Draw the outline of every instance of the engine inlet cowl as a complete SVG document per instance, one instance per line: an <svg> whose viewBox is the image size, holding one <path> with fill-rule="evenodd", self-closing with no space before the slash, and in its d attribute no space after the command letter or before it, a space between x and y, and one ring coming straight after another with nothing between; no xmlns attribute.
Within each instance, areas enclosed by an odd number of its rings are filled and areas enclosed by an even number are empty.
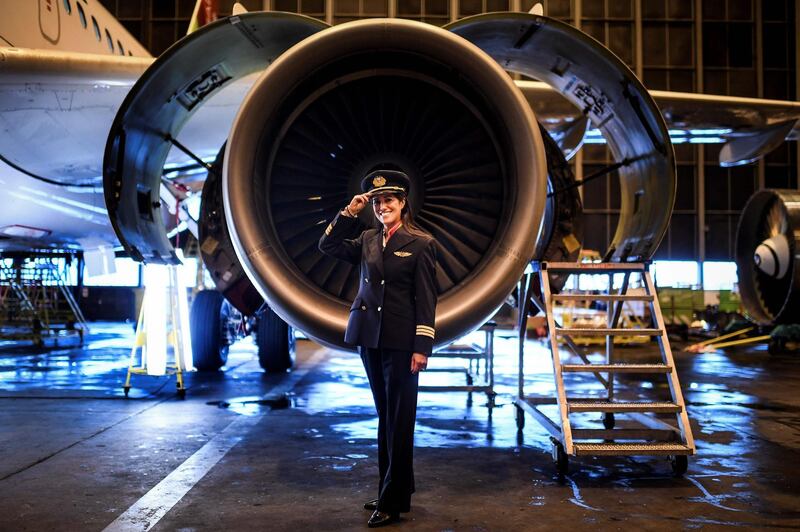
<svg viewBox="0 0 800 532"><path fill-rule="evenodd" d="M235 249L248 276L278 315L324 344L342 346L350 304L358 288L358 267L322 255L316 243L327 225L359 189L360 178L375 164L390 163L404 169L413 182L409 201L418 223L437 239L439 298L436 327L436 343L443 344L478 326L500 306L532 258L542 219L547 178L544 149L534 114L507 74L486 54L462 38L430 25L402 20L369 20L343 24L309 37L276 60L256 82L239 111L228 142L223 183L225 211ZM377 223L365 209L363 222Z"/></svg>
<svg viewBox="0 0 800 532"><path fill-rule="evenodd" d="M750 198L742 211L738 224L735 254L740 295L748 317L757 324L795 323L800 309L800 270L796 263L797 243L795 239L796 232L800 225L800 194L795 190L784 190L766 189L757 192Z"/></svg>

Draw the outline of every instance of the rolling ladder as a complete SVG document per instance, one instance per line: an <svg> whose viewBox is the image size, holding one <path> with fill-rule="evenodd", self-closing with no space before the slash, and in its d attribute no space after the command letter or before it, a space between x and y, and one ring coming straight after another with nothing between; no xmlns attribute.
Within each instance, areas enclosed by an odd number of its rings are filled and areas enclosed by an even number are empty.
<svg viewBox="0 0 800 532"><path fill-rule="evenodd" d="M514 399L517 409L517 425L520 430L524 427L524 413L530 414L550 432L553 445L553 459L560 474L567 473L569 456L617 456L660 455L669 457L674 474L681 475L686 471L689 455L695 454L695 446L668 338L651 275L646 265L641 263L544 263L539 263L538 270L527 274L520 283L520 316L518 396ZM556 397L526 396L524 390L524 348L527 319L533 304L546 315L554 374ZM615 375L626 373L661 375L667 380L671 400L635 401L621 401L615 395ZM607 326L603 328L564 328L556 320L553 309L561 303L603 301L607 306ZM615 363L613 337L633 333L657 338L661 359L644 363ZM552 294L549 274L603 275L608 277L608 289L605 294L571 293ZM568 374L590 374L603 385L602 397L573 397L567 393L564 378ZM621 328L620 321L623 305L629 301L642 301L649 305L653 328ZM572 339L581 336L605 336L605 360L601 363L592 362ZM574 427L574 414L597 413L602 415L603 429ZM645 294L628 293L632 275L641 276ZM554 421L540 407L555 404L559 418ZM562 343L580 363L565 362L569 356L562 358ZM615 293L613 279L615 274L622 274L623 279L619 291ZM625 415L625 427L616 427L615 415ZM674 414L675 424L668 423L662 418L663 414ZM534 290L537 280L541 287L541 299Z"/></svg>
<svg viewBox="0 0 800 532"><path fill-rule="evenodd" d="M86 320L57 266L47 257L36 257L29 259L0 263L0 307L3 311L0 321L0 337L11 340L32 340L35 345L43 345L45 339L52 338L58 344L59 338L78 335L81 345L88 326Z"/></svg>

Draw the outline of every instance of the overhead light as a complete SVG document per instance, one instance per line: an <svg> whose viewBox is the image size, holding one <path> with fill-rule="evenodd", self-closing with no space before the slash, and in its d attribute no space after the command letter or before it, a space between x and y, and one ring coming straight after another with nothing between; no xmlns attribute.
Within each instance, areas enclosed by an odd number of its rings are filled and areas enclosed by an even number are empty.
<svg viewBox="0 0 800 532"><path fill-rule="evenodd" d="M43 229L20 225L11 225L0 228L0 234L1 234L13 237L32 238L42 238L51 234L51 231Z"/></svg>

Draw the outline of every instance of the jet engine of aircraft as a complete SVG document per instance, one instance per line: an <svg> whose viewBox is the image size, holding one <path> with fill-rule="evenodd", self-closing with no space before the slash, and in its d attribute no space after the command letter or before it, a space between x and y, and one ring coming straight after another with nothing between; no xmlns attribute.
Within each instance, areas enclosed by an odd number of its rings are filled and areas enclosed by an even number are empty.
<svg viewBox="0 0 800 532"><path fill-rule="evenodd" d="M787 323L797 323L800 306L800 269L796 265L795 255L797 248L795 232L800 226L800 193L795 190L781 190L769 189L756 192L748 201L741 214L737 230L736 257L740 293L748 318L760 325L767 325Z"/></svg>
<svg viewBox="0 0 800 532"><path fill-rule="evenodd" d="M230 289L238 267L279 317L324 344L341 346L349 307L358 285L357 269L322 255L315 245L328 223L358 189L360 179L373 165L387 161L403 168L412 177L411 205L420 224L434 235L439 243L437 344L447 343L478 326L502 304L532 258L575 258L580 248L579 200L564 157L547 138L547 150L531 107L506 72L513 71L548 82L602 132L617 163L605 170L619 174L622 193L619 226L605 259L621 261L649 258L658 246L670 218L675 188L674 158L665 123L646 90L619 59L582 32L547 17L515 13L481 15L460 21L444 29L400 19L366 20L329 27L314 19L283 13L250 13L216 22L186 37L157 59L131 91L117 114L105 152L104 181L107 206L117 235L132 257L149 262L175 262L176 258L158 217L158 185L166 155L186 120L218 89L248 74L265 69L246 96L228 137L221 190L223 201L214 200L214 239L224 244L228 235L236 256L225 255L231 274L220 288ZM363 222L375 223L365 211Z"/></svg>

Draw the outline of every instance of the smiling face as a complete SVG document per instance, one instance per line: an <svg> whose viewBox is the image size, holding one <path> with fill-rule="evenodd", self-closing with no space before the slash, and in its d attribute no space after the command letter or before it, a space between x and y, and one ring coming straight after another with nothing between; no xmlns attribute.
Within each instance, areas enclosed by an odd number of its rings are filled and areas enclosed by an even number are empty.
<svg viewBox="0 0 800 532"><path fill-rule="evenodd" d="M371 198L375 215L385 228L391 228L400 222L402 209L405 206L406 200L398 197L393 194L380 194Z"/></svg>

